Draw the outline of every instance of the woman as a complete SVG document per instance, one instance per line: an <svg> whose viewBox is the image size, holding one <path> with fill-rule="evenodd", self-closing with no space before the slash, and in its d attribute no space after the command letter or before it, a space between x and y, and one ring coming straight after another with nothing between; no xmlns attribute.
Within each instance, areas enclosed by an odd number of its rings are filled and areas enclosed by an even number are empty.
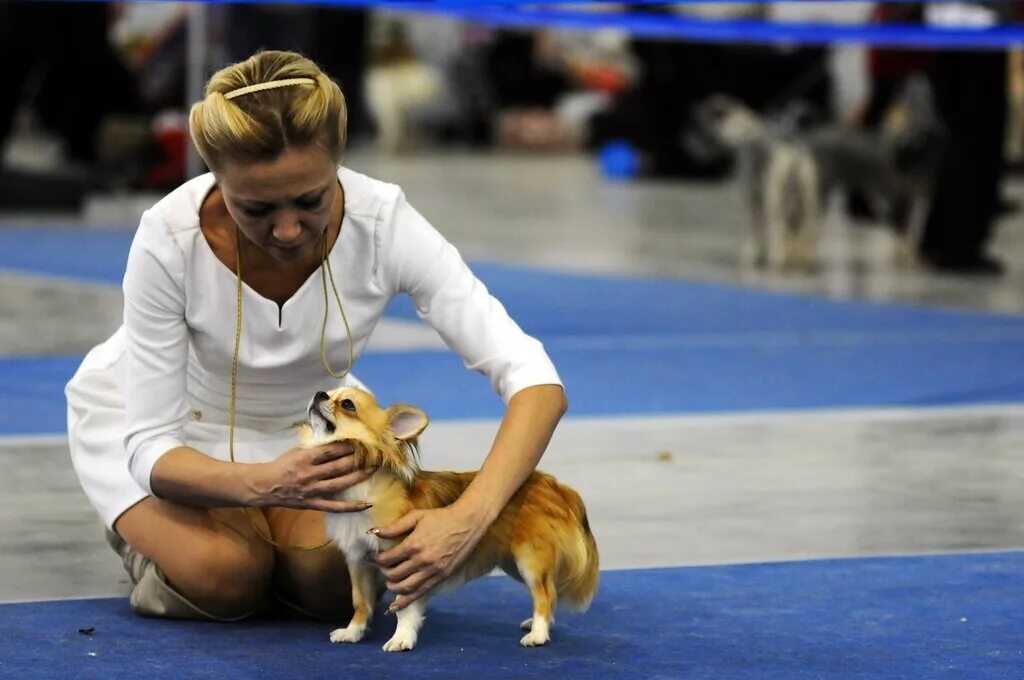
<svg viewBox="0 0 1024 680"><path fill-rule="evenodd" d="M557 373L539 342L524 334L466 266L458 254L407 202L400 189L337 165L345 146L346 108L341 91L310 61L295 53L267 51L217 72L190 114L191 138L212 172L187 182L144 213L130 252L124 282L124 325L111 339L91 351L67 387L71 454L81 485L105 523L133 581L132 609L141 615L236 620L259 611L269 594L314 616L345 618L352 607L344 562L337 549L293 550L324 543L324 512L361 512L366 506L333 500L338 492L365 479L346 449L333 445L311 450L296 449L294 429L314 392L339 386L324 366L343 367L361 353L390 298L409 293L419 313L472 368L487 375L507 406L499 431L477 479L458 502L444 509L411 513L380 533L406 540L377 558L399 609L423 595L465 557L540 458L567 403ZM325 291L332 279L344 304L344 324ZM229 445L230 403L235 403L233 447ZM329 310L333 315L322 341L320 325ZM282 547L264 541L257 528Z"/></svg>

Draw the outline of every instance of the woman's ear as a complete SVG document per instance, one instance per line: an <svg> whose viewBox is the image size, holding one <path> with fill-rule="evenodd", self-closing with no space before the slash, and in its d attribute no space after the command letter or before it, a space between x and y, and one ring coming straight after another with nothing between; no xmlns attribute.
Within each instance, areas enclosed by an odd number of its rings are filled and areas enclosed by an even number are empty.
<svg viewBox="0 0 1024 680"><path fill-rule="evenodd" d="M402 404L395 404L387 409L388 425L396 439L404 441L417 437L426 427L429 421L427 415L421 410L410 405Z"/></svg>

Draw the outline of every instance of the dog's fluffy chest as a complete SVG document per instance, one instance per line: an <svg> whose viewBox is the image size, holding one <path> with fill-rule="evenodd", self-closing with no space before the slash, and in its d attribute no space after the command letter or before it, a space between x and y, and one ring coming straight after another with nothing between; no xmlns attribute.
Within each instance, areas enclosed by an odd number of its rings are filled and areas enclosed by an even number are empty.
<svg viewBox="0 0 1024 680"><path fill-rule="evenodd" d="M335 542L349 560L358 559L371 552L377 552L380 548L380 539L367 532L374 527L372 510L361 512L336 514L328 513L326 517L326 527L327 537ZM372 479L360 483L346 490L339 495L339 500L375 502L372 496Z"/></svg>

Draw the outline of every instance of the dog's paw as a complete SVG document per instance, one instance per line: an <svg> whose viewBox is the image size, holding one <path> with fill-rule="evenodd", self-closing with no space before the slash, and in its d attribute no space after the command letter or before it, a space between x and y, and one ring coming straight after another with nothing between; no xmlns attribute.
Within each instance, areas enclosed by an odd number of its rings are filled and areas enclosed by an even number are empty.
<svg viewBox="0 0 1024 680"><path fill-rule="evenodd" d="M521 622L520 627L523 630L532 630L533 624L533 618L531 617ZM549 622L549 627L553 627L555 622L554 617L552 617Z"/></svg>
<svg viewBox="0 0 1024 680"><path fill-rule="evenodd" d="M337 629L331 632L329 640L333 643L355 643L360 641L364 635L367 628L360 626L351 626Z"/></svg>
<svg viewBox="0 0 1024 680"><path fill-rule="evenodd" d="M520 644L525 647L531 647L542 646L548 643L550 639L550 635L546 632L537 632L531 631L520 640Z"/></svg>
<svg viewBox="0 0 1024 680"><path fill-rule="evenodd" d="M412 650L416 646L417 640L417 632L398 629L395 633L393 637L383 646L383 650L387 652L406 651Z"/></svg>

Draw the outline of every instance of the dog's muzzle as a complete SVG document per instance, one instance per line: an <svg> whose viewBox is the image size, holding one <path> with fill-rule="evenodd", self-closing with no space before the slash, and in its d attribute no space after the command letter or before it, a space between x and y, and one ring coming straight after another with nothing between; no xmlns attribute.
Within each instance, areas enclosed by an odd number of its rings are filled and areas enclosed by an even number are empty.
<svg viewBox="0 0 1024 680"><path fill-rule="evenodd" d="M308 424L317 435L330 434L335 431L335 424L333 418L333 414L330 407L330 398L326 392L319 391L313 397L308 408Z"/></svg>

